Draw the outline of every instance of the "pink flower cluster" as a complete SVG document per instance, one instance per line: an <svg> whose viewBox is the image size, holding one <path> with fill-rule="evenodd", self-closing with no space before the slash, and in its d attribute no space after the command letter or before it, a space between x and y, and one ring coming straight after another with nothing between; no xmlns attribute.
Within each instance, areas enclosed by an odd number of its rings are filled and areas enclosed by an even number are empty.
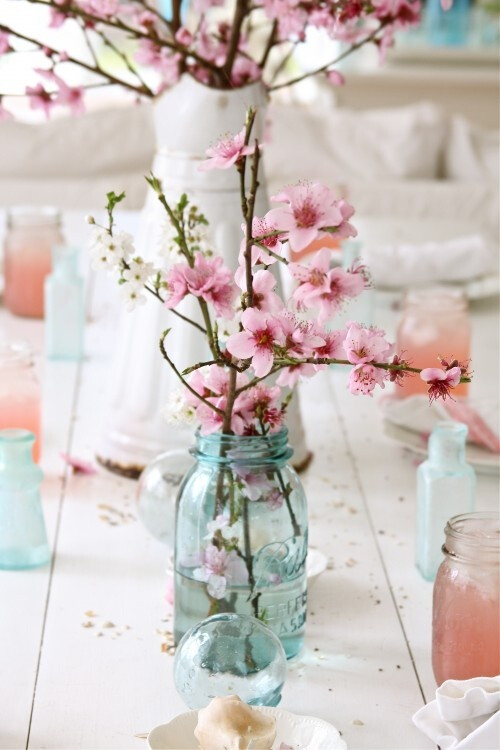
<svg viewBox="0 0 500 750"><path fill-rule="evenodd" d="M46 90L40 82L33 87L27 87L25 92L30 102L31 109L41 109L48 118L53 108L59 105L68 106L74 114L78 115L83 113L84 109L83 100L83 89L80 87L70 87L54 70L36 69L37 73L51 84L57 88L54 92Z"/></svg>
<svg viewBox="0 0 500 750"><path fill-rule="evenodd" d="M278 386L270 387L259 384L245 390L236 397L232 414L231 429L236 435L251 435L256 433L256 424L266 425L271 433L279 430L283 424L284 413L280 405L281 390ZM222 427L223 416L212 409L208 403L223 411L226 407L229 387L229 371L217 365L211 365L192 372L188 381L191 388L205 400L202 401L187 390L185 396L187 403L196 409L197 417L201 427L201 434L206 435L217 431ZM248 385L249 379L245 373L237 373L236 388L241 389Z"/></svg>
<svg viewBox="0 0 500 750"><path fill-rule="evenodd" d="M224 266L222 258L218 257L208 258L200 252L196 252L193 267L189 266L187 262L174 265L167 274L166 280L168 295L166 306L171 309L175 308L186 295L190 294L203 299L214 307L216 317L230 319L235 315L234 302L238 292L231 270Z"/></svg>

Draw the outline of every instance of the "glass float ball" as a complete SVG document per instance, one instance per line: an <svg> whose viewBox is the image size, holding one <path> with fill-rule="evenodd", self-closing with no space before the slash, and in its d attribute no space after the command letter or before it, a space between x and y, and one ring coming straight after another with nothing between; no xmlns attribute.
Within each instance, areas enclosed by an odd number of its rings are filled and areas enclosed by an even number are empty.
<svg viewBox="0 0 500 750"><path fill-rule="evenodd" d="M174 679L177 690L190 709L198 709L206 706L213 698L236 694L249 705L260 705L275 706L279 703L287 669L285 652L278 637L260 621L248 615L226 613L212 616L200 622L184 635L177 648L174 667Z"/></svg>
<svg viewBox="0 0 500 750"><path fill-rule="evenodd" d="M186 449L168 451L158 456L147 466L139 477L136 495L138 516L145 527L155 538L170 547L174 548L175 528L175 507L176 499L183 477L194 464L194 460Z"/></svg>

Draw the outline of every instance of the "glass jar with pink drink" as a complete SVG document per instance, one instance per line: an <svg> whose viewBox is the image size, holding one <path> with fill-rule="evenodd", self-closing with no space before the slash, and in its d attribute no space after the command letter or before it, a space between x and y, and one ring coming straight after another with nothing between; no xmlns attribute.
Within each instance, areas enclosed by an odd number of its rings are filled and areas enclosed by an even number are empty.
<svg viewBox="0 0 500 750"><path fill-rule="evenodd" d="M475 512L456 516L449 520L445 529L446 539L442 549L445 557L438 571L434 586L433 599L433 623L432 662L435 677L438 685L448 679L467 679L480 676L495 676L500 673L500 605L499 594L500 572L500 514L496 512Z"/></svg>
<svg viewBox="0 0 500 750"><path fill-rule="evenodd" d="M35 462L39 462L41 445L41 390L35 371L33 353L29 345L23 342L0 343L0 430L9 428L24 429L34 433L36 439L33 448L33 458Z"/></svg>
<svg viewBox="0 0 500 750"><path fill-rule="evenodd" d="M403 313L397 332L397 349L413 367L422 368L439 365L437 358L438 354L448 362L455 360L466 363L470 358L471 336L471 328L466 297L461 290L449 287L432 287L434 288L412 290L405 296ZM403 397L416 394L427 394L428 385L418 377L407 377L396 391L397 395ZM469 384L461 384L454 389L454 396L466 396Z"/></svg>
<svg viewBox="0 0 500 750"><path fill-rule="evenodd" d="M44 279L51 272L52 263L52 248L64 243L61 227L61 216L57 209L50 207L41 207L25 208L19 207L10 210L7 217L7 229L4 246L5 306L16 315L35 318L44 318Z"/></svg>

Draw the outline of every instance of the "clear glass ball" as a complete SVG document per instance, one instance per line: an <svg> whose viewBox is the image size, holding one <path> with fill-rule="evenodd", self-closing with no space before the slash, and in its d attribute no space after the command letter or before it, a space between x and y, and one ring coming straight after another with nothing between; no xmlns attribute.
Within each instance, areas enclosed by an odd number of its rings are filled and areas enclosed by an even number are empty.
<svg viewBox="0 0 500 750"><path fill-rule="evenodd" d="M154 537L169 547L173 548L175 539L175 507L177 495L184 475L194 465L194 460L187 449L168 451L158 456L147 466L139 477L136 495L138 516L145 527Z"/></svg>
<svg viewBox="0 0 500 750"><path fill-rule="evenodd" d="M200 622L185 634L177 647L174 666L174 679L177 690L190 709L198 709L207 706L213 698L236 694L249 705L260 705L275 706L279 703L287 669L285 652L278 637L267 627L254 617L230 613L214 615Z"/></svg>

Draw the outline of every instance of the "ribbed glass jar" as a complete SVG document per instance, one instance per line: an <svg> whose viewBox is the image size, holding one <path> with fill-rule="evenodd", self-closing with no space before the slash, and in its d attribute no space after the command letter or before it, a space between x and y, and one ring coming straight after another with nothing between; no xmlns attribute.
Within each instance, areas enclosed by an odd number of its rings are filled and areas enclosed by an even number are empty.
<svg viewBox="0 0 500 750"><path fill-rule="evenodd" d="M308 530L306 499L299 478L288 462L293 452L288 445L288 432L283 430L273 435L242 437L217 433L206 436L198 435L194 454L196 463L186 476L179 491L176 512L175 579L175 638L177 644L187 630L210 615L225 612L253 615L269 626L282 642L287 658L295 656L303 645L307 598L306 563Z"/></svg>

